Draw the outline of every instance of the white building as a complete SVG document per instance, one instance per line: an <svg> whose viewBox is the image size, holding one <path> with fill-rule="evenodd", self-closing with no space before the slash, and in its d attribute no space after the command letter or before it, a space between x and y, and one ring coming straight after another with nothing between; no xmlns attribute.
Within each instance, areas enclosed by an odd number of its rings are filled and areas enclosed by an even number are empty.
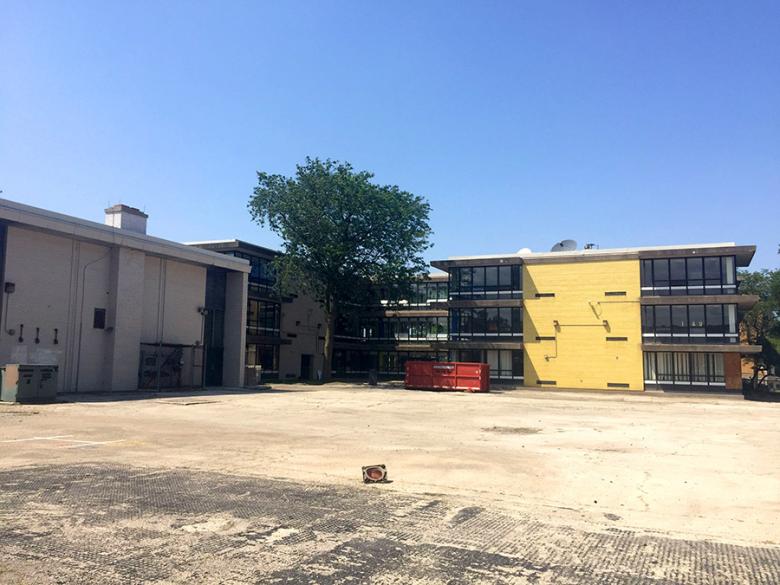
<svg viewBox="0 0 780 585"><path fill-rule="evenodd" d="M58 366L58 392L126 391L171 387L195 387L204 384L239 386L243 385L248 261L146 235L146 214L120 204L106 210L106 226L0 198L0 294L0 363L49 364Z"/></svg>

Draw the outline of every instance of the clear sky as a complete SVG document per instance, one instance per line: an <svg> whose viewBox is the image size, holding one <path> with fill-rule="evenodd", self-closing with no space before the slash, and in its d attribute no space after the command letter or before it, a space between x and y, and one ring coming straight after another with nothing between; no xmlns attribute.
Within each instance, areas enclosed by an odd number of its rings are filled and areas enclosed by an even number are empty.
<svg viewBox="0 0 780 585"><path fill-rule="evenodd" d="M0 1L0 187L3 197L102 222L102 208L117 201L144 208L150 215L149 233L179 241L234 238L277 247L278 239L251 223L245 208L259 170L287 174L307 155L340 159L376 173L376 178L429 198L435 244L428 257L513 252L524 246L542 252L564 237L609 247L727 241L759 245L753 268L778 267L780 231L780 2L734 2L565 2L423 2L272 2Z"/></svg>

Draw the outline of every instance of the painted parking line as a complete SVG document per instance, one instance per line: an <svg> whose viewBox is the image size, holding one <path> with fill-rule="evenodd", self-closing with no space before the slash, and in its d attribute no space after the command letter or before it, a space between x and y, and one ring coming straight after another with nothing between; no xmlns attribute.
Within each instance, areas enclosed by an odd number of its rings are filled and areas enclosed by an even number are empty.
<svg viewBox="0 0 780 585"><path fill-rule="evenodd" d="M124 441L122 438L118 440L102 441L79 441L71 440L74 442L79 443L74 445L67 445L60 447L63 448L70 449L77 448L95 446L116 443Z"/></svg>
<svg viewBox="0 0 780 585"><path fill-rule="evenodd" d="M3 440L0 443L13 443L39 441L47 441L69 443L65 445L60 445L57 447L68 449L86 447L105 445L124 441L124 439L101 441L96 441L72 439L73 435L55 435L57 436L35 437L31 437L19 439Z"/></svg>
<svg viewBox="0 0 780 585"><path fill-rule="evenodd" d="M58 435L60 436L37 437L33 437L17 439L5 440L0 441L0 443L9 443L31 441L54 440L69 440L66 438L74 436L72 435Z"/></svg>

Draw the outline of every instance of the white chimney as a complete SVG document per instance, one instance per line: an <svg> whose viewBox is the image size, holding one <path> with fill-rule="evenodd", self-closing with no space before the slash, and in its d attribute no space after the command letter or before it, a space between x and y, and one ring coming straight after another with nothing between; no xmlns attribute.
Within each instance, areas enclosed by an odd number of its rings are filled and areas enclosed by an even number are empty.
<svg viewBox="0 0 780 585"><path fill-rule="evenodd" d="M112 227L126 230L142 234L146 234L147 221L148 215L136 208L121 204L117 204L105 209L105 224Z"/></svg>

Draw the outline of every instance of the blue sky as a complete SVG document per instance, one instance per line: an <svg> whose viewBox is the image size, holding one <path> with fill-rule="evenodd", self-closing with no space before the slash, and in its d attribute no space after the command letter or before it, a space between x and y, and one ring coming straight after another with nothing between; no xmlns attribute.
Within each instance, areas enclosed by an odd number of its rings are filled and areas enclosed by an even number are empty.
<svg viewBox="0 0 780 585"><path fill-rule="evenodd" d="M251 223L245 207L259 170L287 174L307 155L340 159L376 173L376 178L429 198L435 246L428 257L547 249L565 237L609 247L723 241L758 244L754 267L778 267L780 183L780 2L306 2L0 2L0 187L7 198L98 221L106 204L121 202L142 207L150 214L149 233L181 241L237 237L265 245L278 246L275 236Z"/></svg>

